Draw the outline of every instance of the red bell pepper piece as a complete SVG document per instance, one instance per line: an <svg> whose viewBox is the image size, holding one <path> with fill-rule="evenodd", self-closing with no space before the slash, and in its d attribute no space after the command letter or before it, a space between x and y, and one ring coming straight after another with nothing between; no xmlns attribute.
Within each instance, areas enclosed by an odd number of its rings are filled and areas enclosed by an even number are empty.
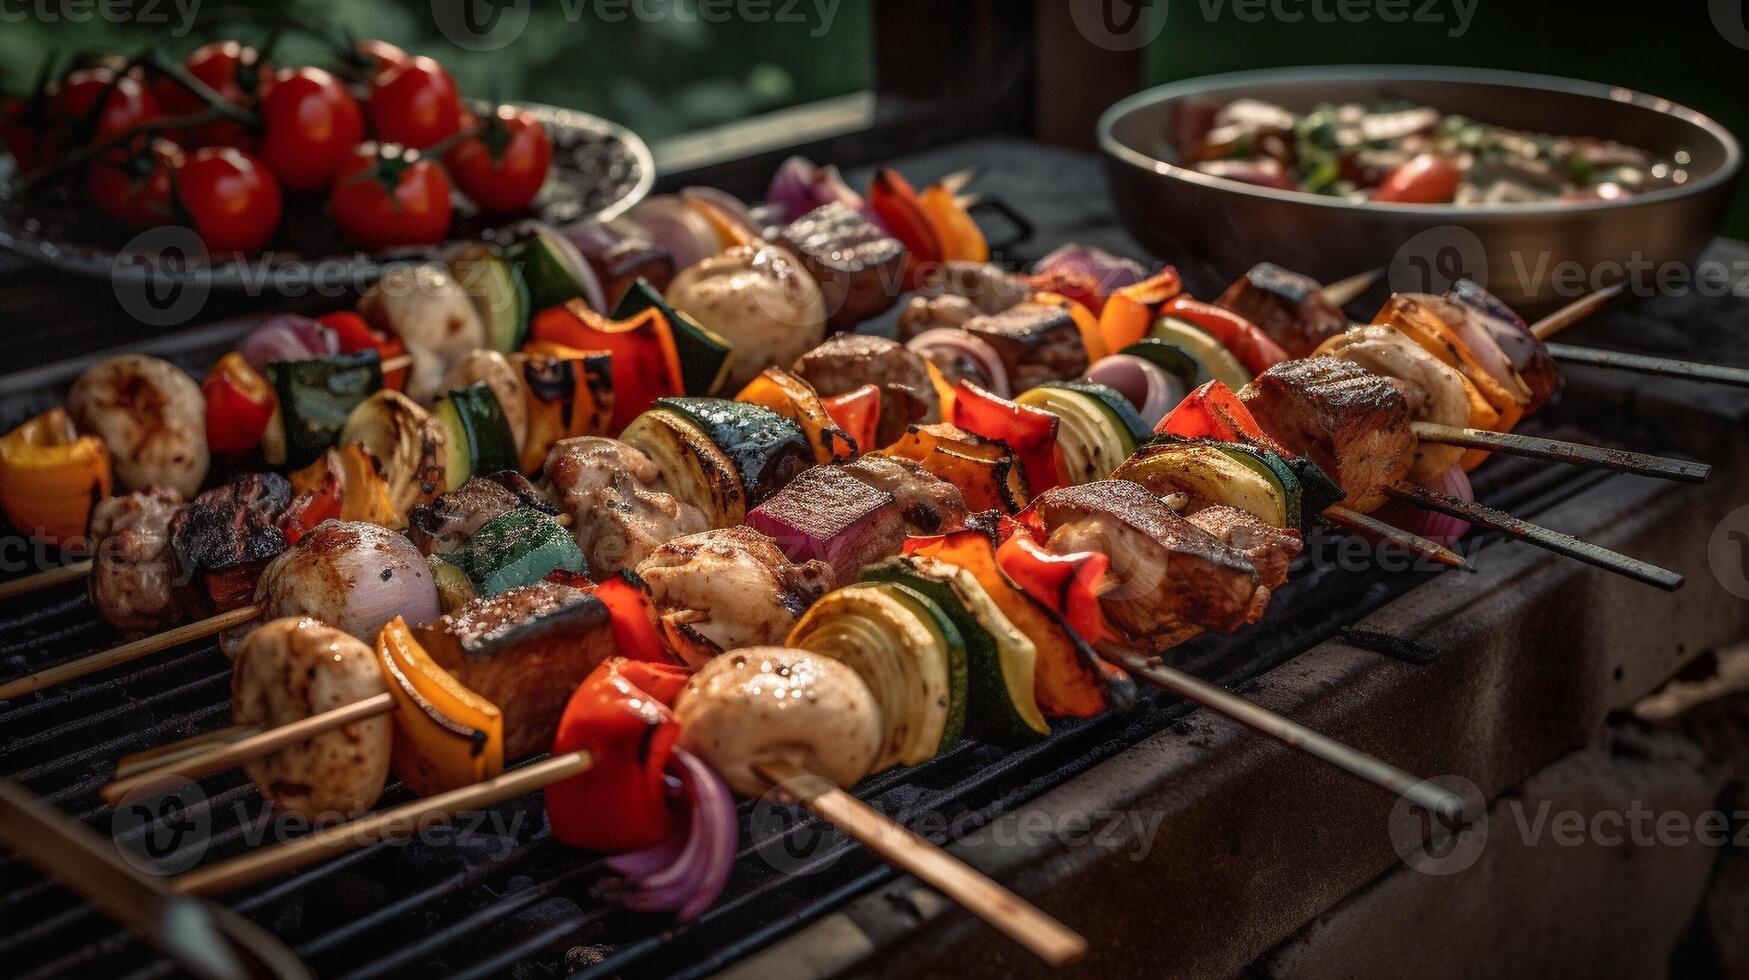
<svg viewBox="0 0 1749 980"><path fill-rule="evenodd" d="M954 425L968 432L1007 444L1019 458L1030 496L1035 496L1063 483L1056 458L1058 418L1049 412L1004 399L963 379L957 384L950 418Z"/></svg>
<svg viewBox="0 0 1749 980"><path fill-rule="evenodd" d="M1106 296L1101 292L1098 280L1090 273L1070 268L1060 268L1046 272L1029 274L1021 278L1033 290L1062 296L1082 304L1096 317L1102 313L1106 303Z"/></svg>
<svg viewBox="0 0 1749 980"><path fill-rule="evenodd" d="M1225 347L1253 374L1259 374L1289 358L1285 351L1250 321L1232 311L1179 294L1164 305L1163 315L1175 317L1189 322L1210 334Z"/></svg>
<svg viewBox="0 0 1749 980"><path fill-rule="evenodd" d="M613 390L613 415L609 426L616 435L659 398L684 395L685 389L670 323L658 308L649 308L624 321L614 321L600 315L578 299L562 305L549 308L535 315L530 327L533 342L550 342L585 351L607 351L611 356L610 374Z"/></svg>
<svg viewBox="0 0 1749 980"><path fill-rule="evenodd" d="M247 363L241 353L233 351L221 358L203 381L202 388L205 405L205 428L209 448L213 453L228 454L248 452L258 446L277 405L277 397L270 382Z"/></svg>
<svg viewBox="0 0 1749 980"><path fill-rule="evenodd" d="M1240 442L1252 444L1271 444L1246 407L1224 382L1211 380L1198 387L1160 421L1155 429L1155 433L1189 438L1205 438L1228 442Z"/></svg>
<svg viewBox="0 0 1749 980"><path fill-rule="evenodd" d="M595 587L594 595L608 607L616 649L621 655L638 661L665 664L675 664L675 658L670 655L656 628L652 602L646 586L632 572L623 571L608 577Z"/></svg>
<svg viewBox="0 0 1749 980"><path fill-rule="evenodd" d="M597 851L626 851L655 846L672 836L673 822L664 773L680 728L673 720L672 704L688 677L687 669L673 665L644 663L616 656L601 663L572 694L557 728L552 750L555 755L585 749L591 754L591 767L585 772L547 787L544 800L554 837L571 846Z"/></svg>
<svg viewBox="0 0 1749 980"><path fill-rule="evenodd" d="M882 168L873 179L867 201L886 231L901 243L907 251L907 287L913 287L921 266L938 264L942 259L942 247L917 192L902 174L890 168Z"/></svg>
<svg viewBox="0 0 1749 980"><path fill-rule="evenodd" d="M868 453L882 447L875 445L880 418L881 401L879 388L870 383L839 395L821 399L827 413L837 425L855 441L859 453Z"/></svg>
<svg viewBox="0 0 1749 980"><path fill-rule="evenodd" d="M1117 634L1107 624L1099 603L1101 587L1109 567L1109 556L1095 552L1079 552L1061 555L1049 551L1024 532L1010 535L998 548L996 554L998 565L1021 589L1062 616L1072 629L1087 642L1096 644Z"/></svg>
<svg viewBox="0 0 1749 980"><path fill-rule="evenodd" d="M287 507L278 520L288 546L296 545L301 538L326 520L342 518L343 489L339 474L331 469L323 475L320 485L316 489L298 495Z"/></svg>
<svg viewBox="0 0 1749 980"><path fill-rule="evenodd" d="M405 344L395 335L369 327L362 317L350 311L337 311L317 318L318 322L334 331L337 337L340 353L346 353L364 350L375 350L383 362L406 354ZM408 369L403 368L384 373L384 387L400 391L404 386Z"/></svg>

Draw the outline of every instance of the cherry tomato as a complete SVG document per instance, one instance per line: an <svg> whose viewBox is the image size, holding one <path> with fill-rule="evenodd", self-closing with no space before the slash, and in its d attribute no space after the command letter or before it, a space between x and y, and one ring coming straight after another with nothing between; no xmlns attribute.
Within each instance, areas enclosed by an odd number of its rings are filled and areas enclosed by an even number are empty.
<svg viewBox="0 0 1749 980"><path fill-rule="evenodd" d="M268 242L278 226L282 203L278 182L266 164L257 157L231 147L208 147L195 151L177 171L175 185L177 197L207 248L214 253L253 252Z"/></svg>
<svg viewBox="0 0 1749 980"><path fill-rule="evenodd" d="M176 170L184 160L178 145L169 140L158 138L147 152L106 154L92 164L87 177L87 189L91 203L111 219L130 229L142 230L170 223L175 219L171 188Z"/></svg>
<svg viewBox="0 0 1749 980"><path fill-rule="evenodd" d="M183 67L232 106L249 107L270 83L271 75L260 62L258 52L235 41L219 41L202 46L190 54ZM222 118L179 132L176 139L185 146L193 148L210 145L227 145L247 149L253 144L252 135L243 123ZM173 78L161 76L152 84L152 91L166 116L179 116L197 113L207 108L206 101Z"/></svg>
<svg viewBox="0 0 1749 980"><path fill-rule="evenodd" d="M8 97L0 101L0 151L11 154L21 173L30 173L46 162L45 155L49 147L49 139L44 131L46 125L42 119L42 106L26 99Z"/></svg>
<svg viewBox="0 0 1749 980"><path fill-rule="evenodd" d="M372 250L401 246L441 243L445 239L452 214L449 179L435 162L403 147L364 144L342 165L330 195L330 206L342 231L360 246Z"/></svg>
<svg viewBox="0 0 1749 980"><path fill-rule="evenodd" d="M398 143L417 149L430 147L456 133L462 123L462 111L458 89L453 80L440 63L430 57L418 56L399 66L384 70L373 82L369 103L371 119L377 139L384 143Z"/></svg>
<svg viewBox="0 0 1749 980"><path fill-rule="evenodd" d="M260 154L288 190L303 192L319 191L330 185L337 171L363 137L363 118L359 106L340 81L324 69L309 67L281 70L262 104L263 131Z"/></svg>
<svg viewBox="0 0 1749 980"><path fill-rule="evenodd" d="M399 67L407 63L411 57L405 50L391 43L378 39L365 39L359 41L355 47L356 54L371 64L370 74L373 79L389 69Z"/></svg>
<svg viewBox="0 0 1749 980"><path fill-rule="evenodd" d="M1462 175L1458 165L1450 159L1429 154L1420 154L1397 167L1388 174L1373 195L1372 200L1380 202L1421 204L1450 203L1455 197Z"/></svg>
<svg viewBox="0 0 1749 980"><path fill-rule="evenodd" d="M458 188L484 211L492 213L508 213L526 209L538 193L548 174L552 153L551 142L543 126L530 113L501 105L493 115L479 123L477 134L465 140L446 153L443 159Z"/></svg>
<svg viewBox="0 0 1749 980"><path fill-rule="evenodd" d="M49 112L52 119L59 124L72 127L76 137L82 134L93 142L104 142L160 117L162 113L156 98L131 74L118 78L110 68L89 68L75 71L68 76L51 98ZM100 99L104 101L100 111L96 108Z"/></svg>

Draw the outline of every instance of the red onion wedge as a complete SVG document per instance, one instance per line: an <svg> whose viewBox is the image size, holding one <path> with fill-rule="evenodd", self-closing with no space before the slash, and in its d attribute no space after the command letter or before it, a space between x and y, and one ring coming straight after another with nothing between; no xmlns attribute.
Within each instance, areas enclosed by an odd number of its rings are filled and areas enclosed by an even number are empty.
<svg viewBox="0 0 1749 980"><path fill-rule="evenodd" d="M1090 277L1097 285L1101 296L1109 296L1118 289L1147 279L1147 269L1136 261L1113 254L1095 246L1069 242L1037 262L1033 269L1033 274L1048 274L1060 271L1067 271Z"/></svg>
<svg viewBox="0 0 1749 980"><path fill-rule="evenodd" d="M766 203L777 208L776 221L787 224L828 203L839 202L861 213L871 222L879 224L864 198L846 183L836 167L831 165L819 166L802 156L791 156L779 166L767 190Z"/></svg>
<svg viewBox="0 0 1749 980"><path fill-rule="evenodd" d="M1461 538L1470 528L1470 523L1459 518L1416 507L1400 500L1390 500L1373 514L1378 519L1442 545L1449 546ZM1472 503L1475 499L1472 486L1465 472L1455 464L1426 485L1431 489Z"/></svg>
<svg viewBox="0 0 1749 980"><path fill-rule="evenodd" d="M978 337L962 329L944 327L927 330L908 341L906 347L937 364L963 362L979 377L971 379L998 396L1008 399L1013 394L1005 366L995 349ZM949 373L950 380L955 375L963 372L955 372Z"/></svg>
<svg viewBox="0 0 1749 980"><path fill-rule="evenodd" d="M1106 385L1116 390L1136 408L1144 424L1151 430L1188 394L1183 382L1157 365L1133 355L1115 353L1092 364L1083 375L1087 380Z"/></svg>
<svg viewBox="0 0 1749 980"><path fill-rule="evenodd" d="M715 230L705 216L675 195L656 195L642 201L623 217L609 223L609 227L626 234L646 239L669 252L679 270L687 268L721 252L722 246Z"/></svg>
<svg viewBox="0 0 1749 980"><path fill-rule="evenodd" d="M312 319L294 314L277 314L267 318L244 337L238 348L252 368L263 372L269 363L326 358L338 353L339 341L334 331Z"/></svg>
<svg viewBox="0 0 1749 980"><path fill-rule="evenodd" d="M610 884L610 894L622 905L640 911L676 910L681 920L693 920L712 904L726 885L736 852L738 826L733 800L721 778L700 760L679 748L674 750L671 768L679 780L688 811L670 839L649 849L608 857L606 864L624 877Z"/></svg>

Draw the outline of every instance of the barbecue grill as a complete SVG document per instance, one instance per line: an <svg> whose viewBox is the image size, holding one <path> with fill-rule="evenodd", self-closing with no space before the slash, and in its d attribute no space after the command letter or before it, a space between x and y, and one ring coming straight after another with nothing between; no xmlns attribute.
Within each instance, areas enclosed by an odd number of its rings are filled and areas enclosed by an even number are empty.
<svg viewBox="0 0 1749 980"><path fill-rule="evenodd" d="M1694 456L1716 464L1710 483L1694 488L1501 458L1477 472L1480 500L1685 573L1689 584L1673 597L1520 545L1490 541L1470 555L1477 573L1384 570L1347 559L1337 538L1314 540L1262 625L1185 647L1189 670L1420 774L1460 773L1492 798L1590 737L1605 717L1655 687L1694 656L1749 629L1749 607L1725 592L1733 568L1711 569L1707 544L1748 483L1741 437L1749 399L1675 382L1632 382L1574 368L1561 404L1536 418L1538 433ZM1235 971L1397 863L1389 832L1391 801L1373 789L1158 691L1128 713L1061 725L1048 741L1011 751L970 743L921 766L871 777L856 794L988 871L1091 939L1090 973ZM766 800L742 804L741 854L725 897L694 924L619 910L593 896L604 866L549 839L538 796L527 796L413 841L378 844L222 899L278 935L320 976L453 975L699 975L730 967L765 973L1041 971L1020 949L815 820ZM269 829L265 807L239 771L217 776L145 819L101 807L95 795L119 756L228 724L230 664L210 641L0 708L0 771L134 852L175 868L243 853ZM1015 255L1025 260L1070 235L1136 255L1108 210L1094 157L983 138L896 161L907 172L926 177L982 163L982 185L1012 201L1059 201L1028 213L1038 231ZM0 864L1 953L16 976L165 974L175 967L14 857ZM75 587L61 587L0 609L0 671L14 676L111 642ZM1585 330L1613 345L1719 360L1718 334L1744 322L1739 300L1666 303L1605 317ZM82 362L52 364L0 382L0 424L12 424L56 399ZM223 351L233 334L223 326L143 345L195 368ZM1086 187L1069 208L1049 187Z"/></svg>

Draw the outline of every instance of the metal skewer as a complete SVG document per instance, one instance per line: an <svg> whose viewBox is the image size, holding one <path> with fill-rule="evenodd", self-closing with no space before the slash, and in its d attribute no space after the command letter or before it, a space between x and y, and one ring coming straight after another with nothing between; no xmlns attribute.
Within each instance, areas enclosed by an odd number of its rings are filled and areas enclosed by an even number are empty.
<svg viewBox="0 0 1749 980"><path fill-rule="evenodd" d="M1570 535L1524 521L1509 514L1424 487L1410 486L1386 488L1389 495L1417 506L1460 518L1548 550L1668 591L1679 589L1684 580L1682 575L1578 539Z"/></svg>
<svg viewBox="0 0 1749 980"><path fill-rule="evenodd" d="M1545 345L1550 355L1558 361L1599 367L1623 369L1653 375L1727 384L1742 387L1749 387L1749 368L1733 367L1556 343Z"/></svg>
<svg viewBox="0 0 1749 980"><path fill-rule="evenodd" d="M1707 464L1557 440L1426 422L1415 422L1410 426L1419 440L1438 444L1503 453L1691 483L1701 483L1710 475L1711 467Z"/></svg>
<svg viewBox="0 0 1749 980"><path fill-rule="evenodd" d="M20 577L0 584L0 601L81 579L89 575L93 566L92 559L84 559L51 569Z"/></svg>
<svg viewBox="0 0 1749 980"><path fill-rule="evenodd" d="M31 674L0 685L0 701L9 700L179 646L249 622L260 614L262 607L254 603L101 652Z"/></svg>

